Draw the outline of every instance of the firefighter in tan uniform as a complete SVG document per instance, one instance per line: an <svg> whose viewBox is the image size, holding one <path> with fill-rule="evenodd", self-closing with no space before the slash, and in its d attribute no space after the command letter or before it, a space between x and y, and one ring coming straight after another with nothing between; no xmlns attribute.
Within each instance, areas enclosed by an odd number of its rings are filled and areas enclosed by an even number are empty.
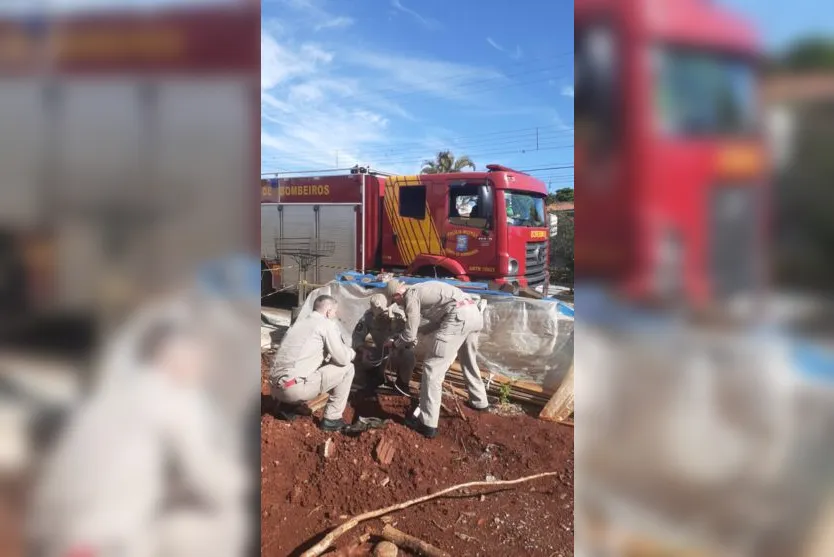
<svg viewBox="0 0 834 557"><path fill-rule="evenodd" d="M338 307L336 300L330 296L322 295L315 300L312 313L304 319L296 322L287 333L276 355L270 374L271 395L280 402L295 403L308 401L325 392L329 393L329 399L325 408L321 428L326 431L338 431L346 425L342 418L348 399L355 371L352 362L356 355L355 351L345 343L335 321Z"/></svg>
<svg viewBox="0 0 834 557"><path fill-rule="evenodd" d="M72 418L53 453L47 459L29 504L29 555L48 557L80 556L159 557L186 555L243 557L246 543L246 499L248 468L227 445L226 415L219 414L207 384L210 363L202 331L195 331L193 313L174 304L160 312L155 308L128 326L102 363L102 383Z"/></svg>
<svg viewBox="0 0 834 557"><path fill-rule="evenodd" d="M384 383L384 357L386 343L397 335L401 334L405 327L405 313L395 305L389 306L385 294L373 294L369 301L370 307L357 324L352 337L353 349L362 356L357 359L356 370L367 375L366 388L373 390ZM408 394L411 377L416 364L416 357L411 346L391 347L389 360L391 368L397 375L396 388L404 394ZM373 348L366 345L369 334L373 342Z"/></svg>
<svg viewBox="0 0 834 557"><path fill-rule="evenodd" d="M441 405L442 387L446 373L456 357L460 360L469 394L468 407L480 411L488 408L487 394L476 359L479 333L484 327L482 307L461 290L444 282L430 281L408 286L397 280L390 280L386 286L386 293L390 299L405 308L406 324L404 331L391 342L395 346L415 346L422 318L428 319L432 337L430 347L424 361L418 408L414 415L407 417L406 424L430 439L436 435Z"/></svg>

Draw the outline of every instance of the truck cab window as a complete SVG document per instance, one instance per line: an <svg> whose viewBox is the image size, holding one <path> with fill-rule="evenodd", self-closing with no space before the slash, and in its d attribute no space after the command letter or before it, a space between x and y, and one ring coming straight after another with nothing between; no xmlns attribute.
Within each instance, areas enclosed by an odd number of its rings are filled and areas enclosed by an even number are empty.
<svg viewBox="0 0 834 557"><path fill-rule="evenodd" d="M576 134L579 140L593 152L607 151L613 147L619 130L620 109L619 58L615 35L608 25L597 23L576 30L575 39L575 102Z"/></svg>
<svg viewBox="0 0 834 557"><path fill-rule="evenodd" d="M506 221L508 225L513 226L538 227L546 227L545 201L543 197L524 192L515 192L505 191L504 193L506 212Z"/></svg>
<svg viewBox="0 0 834 557"><path fill-rule="evenodd" d="M485 198L489 187L474 184L453 186L449 187L449 222L455 225L481 228L485 228L491 224L491 205L490 200Z"/></svg>
<svg viewBox="0 0 834 557"><path fill-rule="evenodd" d="M652 52L652 66L654 85L654 107L660 130L663 134L679 137L732 136L749 136L757 132L757 96L755 68L752 61L739 56L668 45L658 45Z"/></svg>
<svg viewBox="0 0 834 557"><path fill-rule="evenodd" d="M423 220L426 215L426 188L423 184L418 186L405 186L399 188L399 216L406 218L411 218L419 220Z"/></svg>

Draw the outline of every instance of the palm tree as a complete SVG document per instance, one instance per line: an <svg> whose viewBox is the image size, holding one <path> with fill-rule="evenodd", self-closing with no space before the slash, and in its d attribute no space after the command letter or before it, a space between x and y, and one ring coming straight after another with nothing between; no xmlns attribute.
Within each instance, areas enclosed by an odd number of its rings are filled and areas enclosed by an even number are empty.
<svg viewBox="0 0 834 557"><path fill-rule="evenodd" d="M457 159L449 150L438 152L435 160L427 160L423 162L424 167L421 171L422 174L429 174L452 173L460 172L467 167L475 170L476 166L469 157L465 155Z"/></svg>

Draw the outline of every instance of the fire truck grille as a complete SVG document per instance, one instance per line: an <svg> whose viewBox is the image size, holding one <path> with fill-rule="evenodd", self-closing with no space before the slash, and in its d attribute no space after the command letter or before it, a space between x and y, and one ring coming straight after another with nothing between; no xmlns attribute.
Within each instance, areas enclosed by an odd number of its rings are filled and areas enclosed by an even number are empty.
<svg viewBox="0 0 834 557"><path fill-rule="evenodd" d="M525 274L527 281L530 286L536 286L544 283L546 279L547 251L547 242L532 242L527 244L526 249Z"/></svg>
<svg viewBox="0 0 834 557"><path fill-rule="evenodd" d="M759 205L758 188L720 185L712 190L709 215L711 280L713 294L720 299L725 299L753 288L756 280L756 271L758 232L757 228Z"/></svg>

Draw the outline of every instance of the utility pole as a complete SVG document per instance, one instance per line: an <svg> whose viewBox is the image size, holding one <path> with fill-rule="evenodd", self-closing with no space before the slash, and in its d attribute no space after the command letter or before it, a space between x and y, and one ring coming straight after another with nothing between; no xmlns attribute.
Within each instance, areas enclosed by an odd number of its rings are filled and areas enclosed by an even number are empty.
<svg viewBox="0 0 834 557"><path fill-rule="evenodd" d="M340 151L336 150L336 163L335 168L339 168L339 152Z"/></svg>
<svg viewBox="0 0 834 557"><path fill-rule="evenodd" d="M540 128L536 127L536 149L538 152L539 148L539 129Z"/></svg>

